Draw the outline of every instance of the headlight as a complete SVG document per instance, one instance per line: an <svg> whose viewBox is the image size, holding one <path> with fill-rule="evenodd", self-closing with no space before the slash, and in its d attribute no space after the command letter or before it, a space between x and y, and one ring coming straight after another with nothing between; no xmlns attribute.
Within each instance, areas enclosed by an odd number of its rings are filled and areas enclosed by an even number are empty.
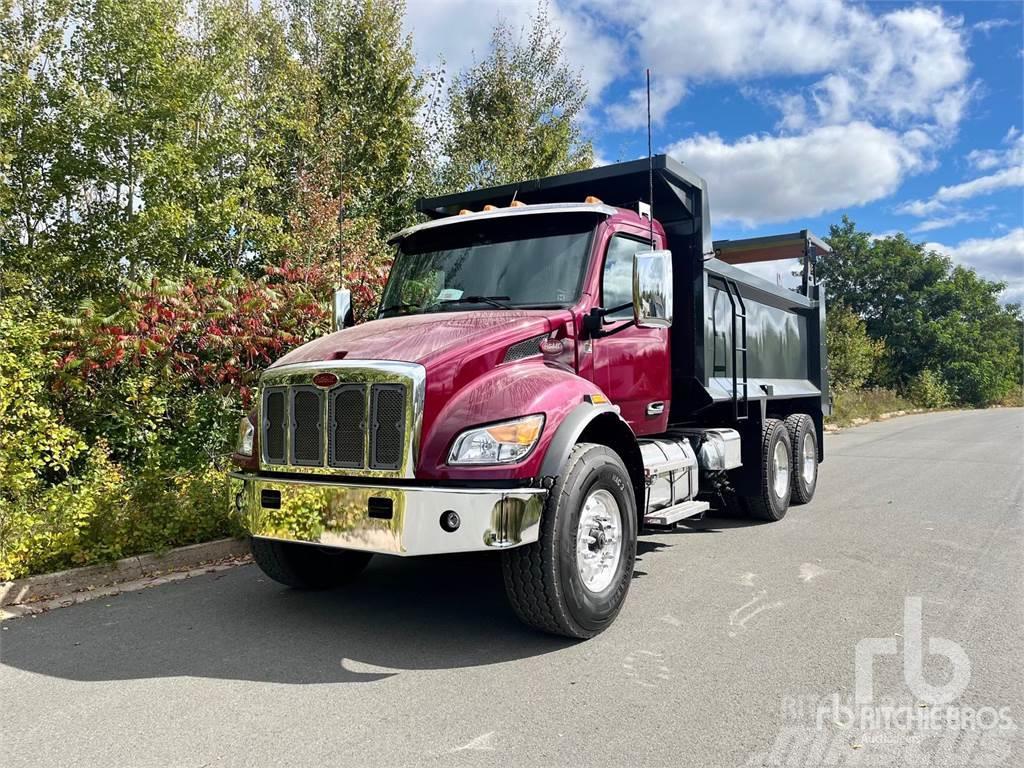
<svg viewBox="0 0 1024 768"><path fill-rule="evenodd" d="M461 433L455 442L448 459L448 464L498 464L511 463L522 459L532 450L540 436L544 422L544 415L533 415L524 418L469 430Z"/></svg>
<svg viewBox="0 0 1024 768"><path fill-rule="evenodd" d="M244 417L241 421L239 427L239 436L237 448L237 453L246 456L253 456L253 448L255 429L252 423L248 417Z"/></svg>

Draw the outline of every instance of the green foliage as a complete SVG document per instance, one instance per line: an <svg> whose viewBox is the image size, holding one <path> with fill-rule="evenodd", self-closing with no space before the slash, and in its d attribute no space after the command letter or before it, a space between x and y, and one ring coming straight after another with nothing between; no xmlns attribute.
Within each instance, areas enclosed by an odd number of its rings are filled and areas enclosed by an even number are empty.
<svg viewBox="0 0 1024 768"><path fill-rule="evenodd" d="M863 319L869 337L885 343L887 371L885 385L903 390L923 371L930 371L948 385L949 395L956 404L981 405L997 402L1019 388L1022 377L1021 340L1024 328L1019 306L1000 306L998 297L1005 285L980 278L974 271L953 265L949 259L907 239L903 234L878 240L856 229L854 223L844 216L842 225L832 226L829 241L835 252L819 263L819 274L826 279L829 298L844 305Z"/></svg>
<svg viewBox="0 0 1024 768"><path fill-rule="evenodd" d="M161 470L150 464L131 471L112 460L107 439L97 436L90 445L88 434L70 426L56 407L48 384L58 357L47 349L56 318L47 314L33 314L25 301L15 298L0 302L0 396L0 549L0 580L195 542L237 531L229 516L222 462L209 462L190 470ZM217 432L197 419L199 437L206 440Z"/></svg>
<svg viewBox="0 0 1024 768"><path fill-rule="evenodd" d="M564 62L560 34L554 29L548 17L546 3L541 3L526 35L517 37L506 23L500 21L493 32L490 55L454 79L449 93L448 114L449 124L443 153L449 160L442 173L446 188L452 189L477 188L589 168L593 161L592 144L581 136L579 124L587 93L582 77Z"/></svg>
<svg viewBox="0 0 1024 768"><path fill-rule="evenodd" d="M924 369L913 377L906 388L906 395L916 406L933 409L949 407L953 401L949 385L944 381L940 375L928 369Z"/></svg>
<svg viewBox="0 0 1024 768"><path fill-rule="evenodd" d="M863 320L848 308L841 304L836 304L828 308L826 319L826 329L830 384L835 391L861 388L877 369L885 353L884 344L869 337Z"/></svg>
<svg viewBox="0 0 1024 768"><path fill-rule="evenodd" d="M914 409L914 405L894 390L877 387L840 390L833 395L833 412L827 420L831 425L844 426L865 421L875 420L884 415L909 411Z"/></svg>
<svg viewBox="0 0 1024 768"><path fill-rule="evenodd" d="M401 0L288 0L286 4L289 43L307 74L309 120L304 168L316 170L326 193L343 201L346 216L373 217L389 230L408 222L417 185L411 183L416 174L415 161L422 158L425 138L416 117L423 102L421 93L425 80L415 75L411 39L402 32L404 4Z"/></svg>

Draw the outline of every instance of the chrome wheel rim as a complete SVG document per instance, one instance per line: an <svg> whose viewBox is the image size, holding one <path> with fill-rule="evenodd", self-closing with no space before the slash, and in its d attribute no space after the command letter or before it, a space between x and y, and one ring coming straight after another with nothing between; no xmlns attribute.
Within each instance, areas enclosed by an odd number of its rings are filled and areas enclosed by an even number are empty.
<svg viewBox="0 0 1024 768"><path fill-rule="evenodd" d="M622 553L622 522L620 508L613 495L608 490L600 489L591 493L583 503L577 534L576 563L579 576L585 588L591 592L601 592L611 584L616 574Z"/></svg>
<svg viewBox="0 0 1024 768"><path fill-rule="evenodd" d="M804 437L802 452L802 477L805 484L809 486L814 482L816 470L816 446L814 437L809 433Z"/></svg>
<svg viewBox="0 0 1024 768"><path fill-rule="evenodd" d="M785 443L780 440L776 444L773 452L774 478L774 491L776 496L781 499L785 497L790 481L790 472L789 455Z"/></svg>

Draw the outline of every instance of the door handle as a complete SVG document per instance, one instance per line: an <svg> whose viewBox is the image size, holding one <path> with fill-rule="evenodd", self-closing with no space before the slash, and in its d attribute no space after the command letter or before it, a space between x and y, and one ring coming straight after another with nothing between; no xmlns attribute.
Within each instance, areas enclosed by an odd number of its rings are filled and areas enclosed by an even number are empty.
<svg viewBox="0 0 1024 768"><path fill-rule="evenodd" d="M646 414L649 416L661 415L664 411L665 405L664 401L658 401L647 404L646 408Z"/></svg>

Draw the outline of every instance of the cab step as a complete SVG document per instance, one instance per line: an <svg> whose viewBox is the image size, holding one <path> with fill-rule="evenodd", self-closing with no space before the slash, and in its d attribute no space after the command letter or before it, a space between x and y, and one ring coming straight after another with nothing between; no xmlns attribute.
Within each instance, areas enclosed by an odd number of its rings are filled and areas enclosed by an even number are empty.
<svg viewBox="0 0 1024 768"><path fill-rule="evenodd" d="M664 527L672 526L681 520L703 514L710 508L710 504L705 501L689 500L645 515L644 520L645 526Z"/></svg>

